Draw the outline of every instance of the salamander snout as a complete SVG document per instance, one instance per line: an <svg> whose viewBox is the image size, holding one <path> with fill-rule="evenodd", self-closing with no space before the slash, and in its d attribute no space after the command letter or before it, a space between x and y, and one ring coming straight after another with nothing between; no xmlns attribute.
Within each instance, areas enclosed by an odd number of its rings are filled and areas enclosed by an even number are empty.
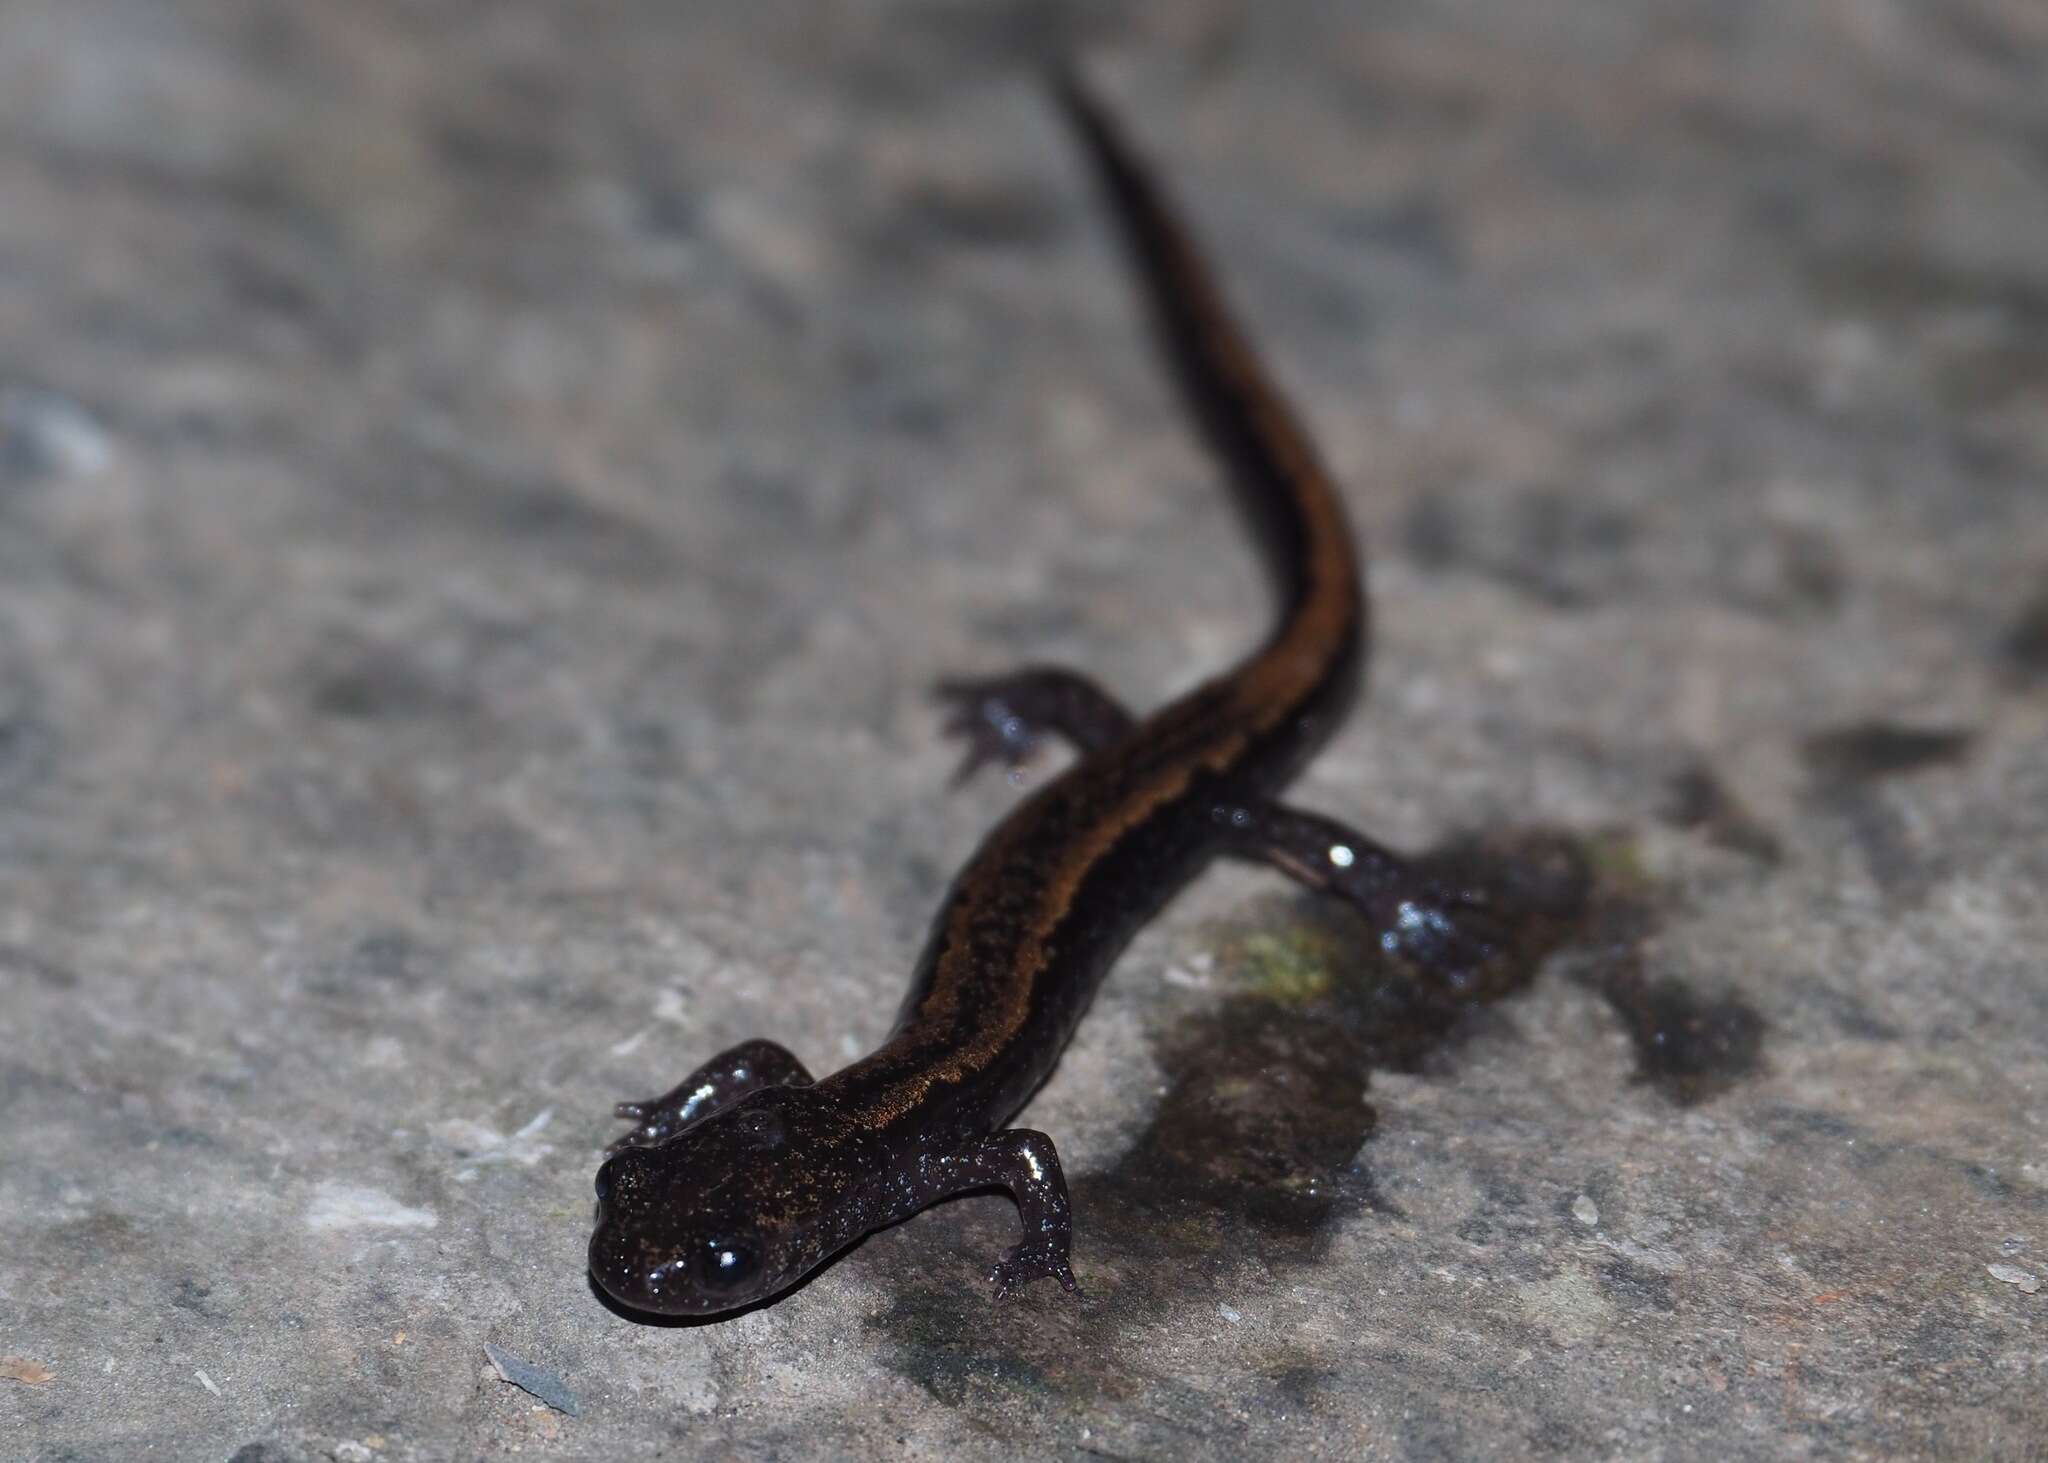
<svg viewBox="0 0 2048 1463"><path fill-rule="evenodd" d="M699 1143L623 1149L599 1167L594 1186L598 1209L589 1247L589 1271L605 1292L627 1307L661 1314L708 1315L734 1309L765 1297L785 1283L777 1247L757 1221L757 1208L724 1165L706 1162Z"/></svg>
<svg viewBox="0 0 2048 1463"><path fill-rule="evenodd" d="M656 1145L621 1148L599 1168L595 1183L597 1216L589 1247L589 1272L607 1294L633 1309L673 1315L715 1315L759 1302L797 1282L831 1253L878 1223L874 1194L878 1155L861 1130L809 1088L776 1087L743 1097Z"/></svg>

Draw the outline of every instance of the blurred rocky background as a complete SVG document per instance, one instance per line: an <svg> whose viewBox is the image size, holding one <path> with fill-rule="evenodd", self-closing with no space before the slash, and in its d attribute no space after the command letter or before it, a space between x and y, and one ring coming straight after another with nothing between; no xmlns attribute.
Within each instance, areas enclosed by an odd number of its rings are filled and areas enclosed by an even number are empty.
<svg viewBox="0 0 2048 1463"><path fill-rule="evenodd" d="M2048 11L2034 0L1496 0L1038 5L6 0L0 26L0 1452L35 1459L413 1460L533 1457L2023 1457L2041 1447L2048 1233ZM1216 670L1262 631L1264 587L1151 355L1094 198L1032 79L1055 18L1159 165L1348 488L1369 551L1378 628L1371 695L1298 795L1403 847L1565 840L1595 887L1556 955L1483 1010L1427 1021L1356 937L1255 870L1219 867L1138 940L1027 1120L1057 1138L1075 1189L1080 1301L1043 1285L992 1309L981 1277L1016 1223L1006 1200L956 1202L870 1240L781 1303L711 1326L647 1326L600 1305L583 1276L592 1176L616 1099L647 1095L738 1038L773 1035L823 1071L882 1036L949 873L1019 792L992 775L956 792L931 681L1046 659L1082 665L1144 707Z"/></svg>

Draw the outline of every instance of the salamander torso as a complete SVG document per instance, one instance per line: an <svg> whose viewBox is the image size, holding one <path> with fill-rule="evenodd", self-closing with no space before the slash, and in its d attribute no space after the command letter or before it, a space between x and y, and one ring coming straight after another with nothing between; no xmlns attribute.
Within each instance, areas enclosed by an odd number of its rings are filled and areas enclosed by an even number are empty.
<svg viewBox="0 0 2048 1463"><path fill-rule="evenodd" d="M967 770L992 757L1020 761L1047 730L1076 743L1081 758L1010 813L973 856L945 897L892 1036L874 1053L817 1081L775 1042L752 1040L714 1058L662 1097L618 1109L636 1125L600 1170L590 1272L609 1295L630 1308L710 1315L774 1296L856 1239L958 1191L1003 1187L1018 1201L1025 1237L993 1269L997 1296L1047 1274L1070 1290L1068 1198L1056 1151L1044 1133L1002 1127L1048 1075L1106 973L1135 930L1218 854L1261 860L1367 911L1383 947L1451 972L1487 958L1481 895L1440 884L1349 828L1273 800L1349 709L1361 679L1367 620L1353 538L1336 488L1224 305L1195 248L1101 106L1066 72L1052 86L1118 220L1179 387L1258 539L1279 592L1277 625L1260 649L1237 666L1141 720L1078 674L1048 667L944 687L971 748Z"/></svg>

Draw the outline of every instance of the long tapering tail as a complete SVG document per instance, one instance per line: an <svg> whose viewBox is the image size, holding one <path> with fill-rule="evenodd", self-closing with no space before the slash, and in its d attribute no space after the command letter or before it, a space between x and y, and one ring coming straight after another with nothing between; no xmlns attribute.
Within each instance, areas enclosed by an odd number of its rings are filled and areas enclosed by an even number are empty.
<svg viewBox="0 0 2048 1463"><path fill-rule="evenodd" d="M1049 88L1078 138L1111 204L1174 376L1200 431L1229 474L1234 498L1254 530L1282 596L1283 618L1275 638L1281 641L1298 618L1355 617L1364 635L1364 599L1352 533L1337 490L1307 434L1257 358L1200 256L1115 122L1069 61L1049 67Z"/></svg>

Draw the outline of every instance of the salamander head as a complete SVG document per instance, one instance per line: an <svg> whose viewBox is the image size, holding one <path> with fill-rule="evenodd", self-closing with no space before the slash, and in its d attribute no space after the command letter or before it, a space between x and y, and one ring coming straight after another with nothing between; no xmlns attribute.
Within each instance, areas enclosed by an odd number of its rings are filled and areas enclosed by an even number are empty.
<svg viewBox="0 0 2048 1463"><path fill-rule="evenodd" d="M589 1271L606 1293L628 1307L661 1314L713 1315L761 1301L785 1289L855 1238L887 1220L876 1211L873 1150L865 1135L810 1088L772 1087L749 1095L691 1125L658 1147L625 1148L602 1165L596 1178L597 1220L589 1248Z"/></svg>

